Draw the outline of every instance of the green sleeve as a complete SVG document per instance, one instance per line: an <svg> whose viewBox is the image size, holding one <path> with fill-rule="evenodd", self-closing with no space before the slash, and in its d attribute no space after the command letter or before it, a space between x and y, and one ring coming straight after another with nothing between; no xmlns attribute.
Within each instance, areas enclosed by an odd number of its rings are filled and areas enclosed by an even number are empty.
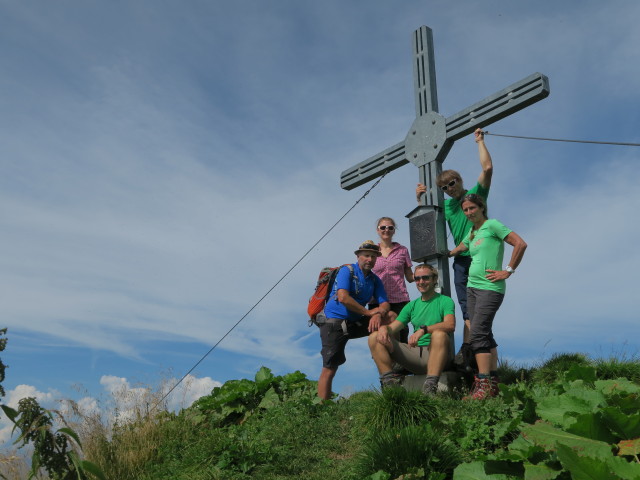
<svg viewBox="0 0 640 480"><path fill-rule="evenodd" d="M502 240L513 231L507 227L503 224L497 220L493 219L493 220L489 226L491 233Z"/></svg>
<svg viewBox="0 0 640 480"><path fill-rule="evenodd" d="M396 319L402 323L406 326L407 326L411 319L411 313L414 303L413 301L412 301L403 307L400 313Z"/></svg>

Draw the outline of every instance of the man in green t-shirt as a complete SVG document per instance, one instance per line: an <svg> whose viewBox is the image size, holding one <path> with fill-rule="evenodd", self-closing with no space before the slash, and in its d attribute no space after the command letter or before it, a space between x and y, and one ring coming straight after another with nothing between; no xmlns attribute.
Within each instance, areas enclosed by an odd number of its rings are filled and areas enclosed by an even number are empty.
<svg viewBox="0 0 640 480"><path fill-rule="evenodd" d="M452 298L435 292L438 276L437 269L427 264L422 264L415 267L414 277L417 288L422 296L406 304L395 321L370 334L368 341L370 350L379 372L382 387L401 384L403 376L393 370L394 361L415 374L427 374L422 393L430 395L436 393L439 377L450 357L450 339L449 334L455 330L455 306ZM406 344L396 341L396 333L407 327L411 322L414 332Z"/></svg>
<svg viewBox="0 0 640 480"><path fill-rule="evenodd" d="M476 129L474 135L478 148L479 158L482 170L478 178L477 184L468 190L464 188L462 178L456 170L446 170L441 173L436 180L436 184L451 198L445 200L444 209L445 217L454 240L454 247L460 244L470 230L472 225L462 211L460 202L464 195L474 193L483 197L486 202L491 184L493 169L492 159L484 142L484 132L480 129ZM465 367L473 357L469 345L469 317L467 309L467 286L471 257L467 252L456 257L453 263L454 284L464 323L463 343L457 356L465 357ZM416 191L417 202L420 203L421 197L427 190L426 185L418 184Z"/></svg>

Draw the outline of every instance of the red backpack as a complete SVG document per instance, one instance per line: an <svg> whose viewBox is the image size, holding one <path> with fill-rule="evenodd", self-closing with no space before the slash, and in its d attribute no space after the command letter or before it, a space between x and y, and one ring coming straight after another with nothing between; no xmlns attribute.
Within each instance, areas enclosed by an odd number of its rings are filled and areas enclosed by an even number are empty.
<svg viewBox="0 0 640 480"><path fill-rule="evenodd" d="M309 326L316 324L315 320L317 315L322 312L331 294L336 277L340 269L345 265L350 271L353 278L355 276L352 264L345 264L338 267L326 267L322 269L318 277L316 288L314 293L309 300L307 311L309 318Z"/></svg>

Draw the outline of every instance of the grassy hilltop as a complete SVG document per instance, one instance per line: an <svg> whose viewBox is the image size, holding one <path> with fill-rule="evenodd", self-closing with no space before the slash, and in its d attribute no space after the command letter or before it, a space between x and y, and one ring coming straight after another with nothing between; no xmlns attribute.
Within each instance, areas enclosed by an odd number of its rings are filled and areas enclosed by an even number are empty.
<svg viewBox="0 0 640 480"><path fill-rule="evenodd" d="M308 480L475 479L640 479L640 360L594 359L578 354L557 355L536 368L514 368L503 364L500 373L503 380L500 397L483 401L462 401L463 391L429 398L417 392L407 392L399 388L359 392L346 399L322 403L315 396L316 383L299 372L277 377L264 367L252 379L230 381L176 414L163 410L149 415L148 401L137 408L133 420L107 425L96 417L83 417L73 427L81 439L85 458L101 467L106 479L123 480L304 479Z"/></svg>

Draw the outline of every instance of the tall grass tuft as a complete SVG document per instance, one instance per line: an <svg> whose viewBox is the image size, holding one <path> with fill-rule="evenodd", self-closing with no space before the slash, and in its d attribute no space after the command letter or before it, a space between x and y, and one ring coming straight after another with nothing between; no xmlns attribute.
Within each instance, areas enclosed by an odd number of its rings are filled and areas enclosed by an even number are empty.
<svg viewBox="0 0 640 480"><path fill-rule="evenodd" d="M596 378L605 380L608 379L625 378L636 383L640 383L640 358L633 356L630 359L623 355L621 358L615 357L611 357L607 359L601 358L593 360L593 365L596 370Z"/></svg>
<svg viewBox="0 0 640 480"><path fill-rule="evenodd" d="M500 358L498 364L498 374L501 383L508 384L512 384L518 382L526 382L531 379L532 371L530 368L513 364L506 359Z"/></svg>
<svg viewBox="0 0 640 480"><path fill-rule="evenodd" d="M379 429L399 429L407 426L418 425L431 420L437 415L437 402L432 398L424 395L418 391L407 391L400 387L390 387L384 389L380 395L376 395L371 398L367 407L361 413L364 417L365 422L375 431Z"/></svg>
<svg viewBox="0 0 640 480"><path fill-rule="evenodd" d="M424 474L418 478L439 479L451 478L453 470L461 461L457 447L437 434L428 426L410 426L400 430L392 429L386 430L371 438L370 442L364 447L359 461L354 468L358 478L365 478L381 470L392 475L390 478L398 478L402 475L422 469Z"/></svg>
<svg viewBox="0 0 640 480"><path fill-rule="evenodd" d="M165 386L163 382L157 390L147 386L138 386L131 388L124 386L111 392L111 397L104 402L99 401L88 409L73 401L66 400L68 407L73 414L74 429L78 432L83 443L85 458L100 466L108 479L131 480L140 478L148 466L155 458L162 441L163 425L176 416L168 412L166 401L161 402Z"/></svg>
<svg viewBox="0 0 640 480"><path fill-rule="evenodd" d="M591 362L587 355L579 353L558 353L552 355L552 357L541 365L533 370L532 376L532 380L537 383L548 383L553 382L562 378L565 372L568 372L572 366L590 366Z"/></svg>

